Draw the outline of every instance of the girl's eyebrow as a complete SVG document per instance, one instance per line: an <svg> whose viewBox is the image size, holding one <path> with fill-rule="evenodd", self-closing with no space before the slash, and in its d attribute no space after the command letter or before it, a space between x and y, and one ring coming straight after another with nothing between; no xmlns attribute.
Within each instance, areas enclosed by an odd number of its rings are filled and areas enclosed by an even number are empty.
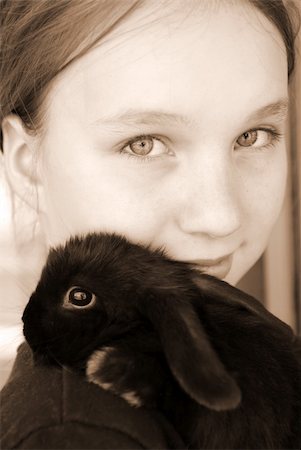
<svg viewBox="0 0 301 450"><path fill-rule="evenodd" d="M116 127L125 126L127 127L139 125L153 125L178 126L180 125L192 128L197 128L198 125L196 121L184 115L157 110L148 110L128 109L115 115L111 115L103 116L91 124L93 126L102 125ZM255 111L248 117L246 121L259 121L269 117L276 117L280 120L284 119L286 116L288 108L288 101L287 97L273 103L261 107Z"/></svg>
<svg viewBox="0 0 301 450"><path fill-rule="evenodd" d="M174 113L171 113L159 110L146 110L132 109L129 109L117 114L109 116L109 115L101 117L91 124L94 125L102 125L115 126L117 127L121 125L129 126L142 125L167 125L176 126L174 125L196 126L196 122L187 117L187 116Z"/></svg>
<svg viewBox="0 0 301 450"><path fill-rule="evenodd" d="M250 121L262 120L268 117L276 117L282 120L286 117L288 111L288 107L289 103L288 98L284 98L274 103L269 104L260 108L251 114L248 118L249 122Z"/></svg>

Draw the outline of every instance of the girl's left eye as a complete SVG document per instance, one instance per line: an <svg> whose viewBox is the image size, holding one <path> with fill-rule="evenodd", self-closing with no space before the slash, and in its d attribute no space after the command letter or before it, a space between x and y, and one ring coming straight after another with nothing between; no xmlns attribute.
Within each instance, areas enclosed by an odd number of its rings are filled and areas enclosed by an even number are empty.
<svg viewBox="0 0 301 450"><path fill-rule="evenodd" d="M249 130L240 135L236 141L234 148L237 149L242 147L245 148L251 147L254 148L260 148L265 147L271 144L282 136L276 130L270 129L255 129L253 130Z"/></svg>
<svg viewBox="0 0 301 450"><path fill-rule="evenodd" d="M146 135L144 136L140 136L135 138L128 142L126 146L121 149L121 153L124 153L130 156L141 158L150 156L155 157L161 156L165 154L168 154L169 150L165 143L157 137Z"/></svg>

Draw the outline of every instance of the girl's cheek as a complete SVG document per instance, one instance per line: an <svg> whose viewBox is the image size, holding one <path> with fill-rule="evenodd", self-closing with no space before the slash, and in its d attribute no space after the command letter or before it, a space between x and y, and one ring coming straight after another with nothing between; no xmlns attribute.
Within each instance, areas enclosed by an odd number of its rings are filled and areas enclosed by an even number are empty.
<svg viewBox="0 0 301 450"><path fill-rule="evenodd" d="M245 198L245 203L247 208L249 207L250 212L256 212L266 218L267 221L273 223L277 218L281 208L285 191L287 175L287 158L285 145L281 145L274 149L264 150L255 155L240 155L236 162L240 180L238 190Z"/></svg>

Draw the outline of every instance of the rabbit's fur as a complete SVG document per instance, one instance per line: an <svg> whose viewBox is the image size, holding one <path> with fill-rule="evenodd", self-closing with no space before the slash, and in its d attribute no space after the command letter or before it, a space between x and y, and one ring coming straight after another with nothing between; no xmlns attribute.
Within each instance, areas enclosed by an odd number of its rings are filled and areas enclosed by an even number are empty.
<svg viewBox="0 0 301 450"><path fill-rule="evenodd" d="M51 250L39 282L23 314L24 334L37 360L50 364L59 364L84 373L89 380L121 396L134 407L159 408L174 425L189 448L266 449L301 448L300 420L301 414L301 349L300 341L288 326L268 312L258 301L226 283L211 276L202 274L185 263L168 259L161 250L153 251L148 248L130 243L124 238L114 234L92 233L82 237L73 237L65 245ZM82 307L73 305L66 293L73 286L95 294L94 303Z"/></svg>

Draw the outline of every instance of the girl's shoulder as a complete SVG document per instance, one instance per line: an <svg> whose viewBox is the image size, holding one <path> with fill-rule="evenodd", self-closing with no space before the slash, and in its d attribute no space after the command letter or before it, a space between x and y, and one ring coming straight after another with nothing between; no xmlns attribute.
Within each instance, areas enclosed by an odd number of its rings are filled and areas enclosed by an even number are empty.
<svg viewBox="0 0 301 450"><path fill-rule="evenodd" d="M17 357L10 378L1 393L2 412L1 443L3 449L20 448L41 449L144 448L184 448L184 444L173 428L159 412L130 407L124 400L87 381L82 377L63 368L35 365L33 361L31 351L27 344L23 343L19 348Z"/></svg>

